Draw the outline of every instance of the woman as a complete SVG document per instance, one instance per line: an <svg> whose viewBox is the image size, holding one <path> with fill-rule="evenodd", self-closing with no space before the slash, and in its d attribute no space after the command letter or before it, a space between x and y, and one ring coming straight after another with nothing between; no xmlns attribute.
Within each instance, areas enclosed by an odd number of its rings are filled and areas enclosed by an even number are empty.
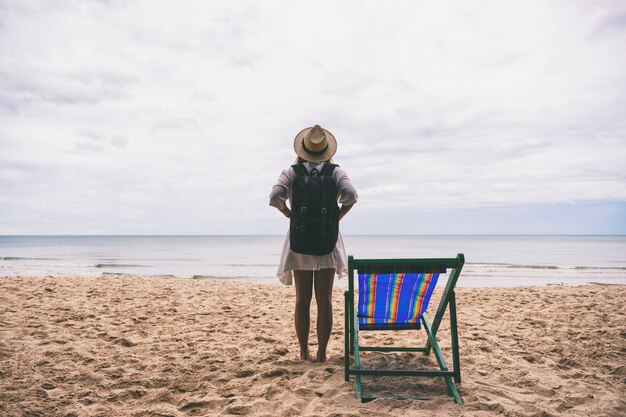
<svg viewBox="0 0 626 417"><path fill-rule="evenodd" d="M324 362L330 358L326 351L333 324L332 292L335 273L341 277L347 273L347 258L342 236L338 235L337 243L331 253L321 256L298 253L291 251L289 233L283 247L278 273L278 277L283 284L290 285L295 281L296 293L296 300L294 320L296 332L300 348L299 360L309 360L308 340L310 323L310 304L314 290L317 306L317 328L318 350L314 360ZM337 148L335 137L327 130L317 125L302 130L294 139L294 149L297 156L297 163L303 163L309 173L314 169L321 173L324 164L329 163ZM292 186L296 177L295 169L291 167L281 173L270 194L270 205L276 208L288 218L291 213L286 201L291 199ZM345 171L337 166L333 172L333 180L337 187L337 199L341 206L339 210L340 221L357 201L357 193Z"/></svg>

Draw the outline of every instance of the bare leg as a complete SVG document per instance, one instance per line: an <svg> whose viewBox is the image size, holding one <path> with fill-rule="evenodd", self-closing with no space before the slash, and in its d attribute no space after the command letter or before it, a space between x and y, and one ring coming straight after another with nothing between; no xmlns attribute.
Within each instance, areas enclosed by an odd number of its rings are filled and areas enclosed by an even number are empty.
<svg viewBox="0 0 626 417"><path fill-rule="evenodd" d="M299 358L302 360L309 360L308 342L310 323L310 306L312 297L313 277L313 271L297 271L293 270L296 293L296 301L294 319L296 333L300 347L300 353Z"/></svg>
<svg viewBox="0 0 626 417"><path fill-rule="evenodd" d="M332 296L333 285L334 281L335 269L323 269L315 272L314 284L318 315L317 319L318 350L316 360L320 362L324 362L328 359L326 351L329 339L331 334L333 323Z"/></svg>

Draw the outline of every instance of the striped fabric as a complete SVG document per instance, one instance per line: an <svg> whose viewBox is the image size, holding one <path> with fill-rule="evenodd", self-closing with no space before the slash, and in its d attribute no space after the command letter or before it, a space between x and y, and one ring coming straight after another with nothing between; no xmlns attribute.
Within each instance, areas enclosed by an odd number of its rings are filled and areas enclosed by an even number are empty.
<svg viewBox="0 0 626 417"><path fill-rule="evenodd" d="M420 318L428 306L429 301L438 279L439 274L396 273L398 274L359 274L358 279L359 286L358 317L360 330L387 330L420 329Z"/></svg>

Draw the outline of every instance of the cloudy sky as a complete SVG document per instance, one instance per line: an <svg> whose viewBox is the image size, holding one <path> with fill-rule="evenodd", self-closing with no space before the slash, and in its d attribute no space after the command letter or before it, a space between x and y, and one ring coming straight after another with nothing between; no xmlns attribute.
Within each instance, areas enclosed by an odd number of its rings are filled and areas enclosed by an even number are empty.
<svg viewBox="0 0 626 417"><path fill-rule="evenodd" d="M299 130L317 123L332 131L339 141L335 162L345 168L359 191L360 201L343 223L344 234L626 233L626 1L425 1L365 2L234 1L0 0L0 234L284 234L289 224L268 203L268 194L280 172L294 161L293 138Z"/></svg>

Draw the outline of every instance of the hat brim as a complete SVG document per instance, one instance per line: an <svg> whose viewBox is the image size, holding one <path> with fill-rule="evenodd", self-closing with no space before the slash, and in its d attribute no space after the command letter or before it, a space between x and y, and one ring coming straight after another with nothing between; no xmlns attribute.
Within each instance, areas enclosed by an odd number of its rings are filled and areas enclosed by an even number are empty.
<svg viewBox="0 0 626 417"><path fill-rule="evenodd" d="M325 152L321 154L312 154L306 151L303 146L303 139L313 127L309 127L304 129L297 134L294 140L294 149L296 154L303 159L310 162L321 162L329 160L333 157L337 149L337 143L333 134L326 129L322 128L326 136L328 146Z"/></svg>

